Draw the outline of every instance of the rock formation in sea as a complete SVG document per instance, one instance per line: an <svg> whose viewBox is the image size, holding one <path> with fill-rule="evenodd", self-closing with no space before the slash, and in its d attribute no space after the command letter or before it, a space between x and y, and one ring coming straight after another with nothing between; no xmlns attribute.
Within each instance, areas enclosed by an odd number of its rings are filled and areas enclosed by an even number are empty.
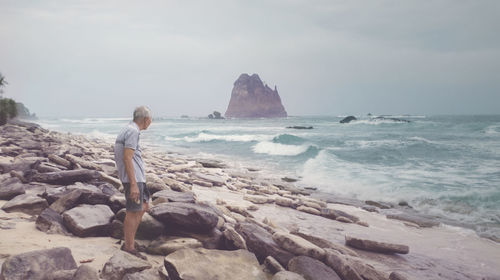
<svg viewBox="0 0 500 280"><path fill-rule="evenodd" d="M240 77L235 81L230 100L225 116L229 118L270 118L287 117L287 113L281 102L281 99L275 86L274 90L267 85L265 85L257 74L249 75L245 73L240 75Z"/></svg>

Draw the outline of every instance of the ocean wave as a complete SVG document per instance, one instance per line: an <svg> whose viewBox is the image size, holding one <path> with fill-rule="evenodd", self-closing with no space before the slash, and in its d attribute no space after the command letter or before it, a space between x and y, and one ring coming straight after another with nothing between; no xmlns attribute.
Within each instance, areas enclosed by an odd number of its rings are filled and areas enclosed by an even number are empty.
<svg viewBox="0 0 500 280"><path fill-rule="evenodd" d="M271 142L267 141L264 141L257 144L252 148L255 153L264 154L284 156L296 156L307 152L311 148L316 149L316 147L308 145L289 145L278 143Z"/></svg>
<svg viewBox="0 0 500 280"><path fill-rule="evenodd" d="M181 140L192 143L195 142L205 142L216 141L241 142L245 142L264 141L272 139L272 136L263 134L257 135L252 134L230 135L222 135L203 133L203 132L194 137L186 136L181 138L177 138L177 140Z"/></svg>
<svg viewBox="0 0 500 280"><path fill-rule="evenodd" d="M63 122L79 124L89 124L102 123L106 123L118 121L130 121L130 118L89 118L77 119L73 119L61 118L63 119L59 119L59 121Z"/></svg>
<svg viewBox="0 0 500 280"><path fill-rule="evenodd" d="M276 143L285 144L289 144L293 145L302 144L306 141L305 139L298 136L293 135L289 134L281 134L273 138L273 142Z"/></svg>
<svg viewBox="0 0 500 280"><path fill-rule="evenodd" d="M96 139L114 140L115 140L116 136L116 135L103 132L96 130L92 130L91 132L87 133L82 133L82 135L85 135L91 138Z"/></svg>
<svg viewBox="0 0 500 280"><path fill-rule="evenodd" d="M485 128L485 134L492 135L499 135L500 133L500 125L492 125Z"/></svg>
<svg viewBox="0 0 500 280"><path fill-rule="evenodd" d="M408 124L405 122L398 121L387 119L358 119L342 125L372 125L391 124Z"/></svg>

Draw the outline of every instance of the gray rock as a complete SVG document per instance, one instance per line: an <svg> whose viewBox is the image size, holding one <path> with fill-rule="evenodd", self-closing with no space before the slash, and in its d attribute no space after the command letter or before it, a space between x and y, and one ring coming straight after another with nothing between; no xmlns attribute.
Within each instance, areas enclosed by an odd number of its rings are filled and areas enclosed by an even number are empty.
<svg viewBox="0 0 500 280"><path fill-rule="evenodd" d="M108 236L111 221L114 216L114 214L107 205L88 205L84 204L67 211L63 213L63 221L66 228L74 234L81 237L94 236Z"/></svg>
<svg viewBox="0 0 500 280"><path fill-rule="evenodd" d="M274 201L274 199L272 198L260 195L245 195L243 198L243 199L254 203L257 204L273 203Z"/></svg>
<svg viewBox="0 0 500 280"><path fill-rule="evenodd" d="M78 268L69 248L62 247L58 247L52 249L33 251L9 257L3 263L0 275L0 279L6 280L29 279L35 280L44 278L48 271L72 270Z"/></svg>
<svg viewBox="0 0 500 280"><path fill-rule="evenodd" d="M169 275L172 280L180 280L184 279L197 280L235 279L242 279L249 280L253 279L258 280L265 279L266 275L261 269L255 255L245 250L228 251L220 250L210 250L202 248L192 249L188 248L179 250L165 257L164 263Z"/></svg>
<svg viewBox="0 0 500 280"><path fill-rule="evenodd" d="M296 273L303 276L307 280L341 280L341 279L334 270L326 265L322 262L307 256L298 256L293 258L292 258L288 264L288 270Z"/></svg>
<svg viewBox="0 0 500 280"><path fill-rule="evenodd" d="M178 202L191 203L195 203L196 199L196 197L194 193L190 192L181 192L169 190L165 190L154 193L152 196L153 203L158 204L160 203L156 203L157 198L158 199L163 198L165 199L161 201L163 202Z"/></svg>
<svg viewBox="0 0 500 280"><path fill-rule="evenodd" d="M66 159L75 165L78 165L85 169L95 170L100 171L102 171L102 168L98 165L92 162L85 160L80 157L75 156L70 154L66 154L65 157Z"/></svg>
<svg viewBox="0 0 500 280"><path fill-rule="evenodd" d="M3 205L2 209L6 212L22 212L31 215L37 215L41 213L44 209L48 207L48 204L46 200L42 198L32 194L23 194L15 197Z"/></svg>
<svg viewBox="0 0 500 280"><path fill-rule="evenodd" d="M283 248L292 253L296 255L302 255L311 257L319 260L323 259L325 255L325 251L321 248L306 240L298 236L282 232L277 232L272 235L273 240Z"/></svg>
<svg viewBox="0 0 500 280"><path fill-rule="evenodd" d="M289 271L280 271L273 276L272 280L307 280L299 274Z"/></svg>
<svg viewBox="0 0 500 280"><path fill-rule="evenodd" d="M63 166L67 168L71 168L72 165L71 162L57 155L52 154L48 156L49 160L59 165Z"/></svg>
<svg viewBox="0 0 500 280"><path fill-rule="evenodd" d="M193 174L198 178L211 183L216 186L220 186L224 185L226 181L222 178L221 177L209 174L205 174L197 172Z"/></svg>
<svg viewBox="0 0 500 280"><path fill-rule="evenodd" d="M167 227L171 226L174 227L180 227L197 232L207 232L213 229L217 224L218 220L218 216L212 209L208 207L190 203L173 202L171 203L162 203L151 208L150 212L153 217L164 223Z"/></svg>
<svg viewBox="0 0 500 280"><path fill-rule="evenodd" d="M301 230L295 230L297 231L293 231L290 233L301 237L316 245L321 248L330 248L339 252L343 254L358 257L359 255L354 251L341 244L334 243L319 237L310 235L300 231Z"/></svg>
<svg viewBox="0 0 500 280"><path fill-rule="evenodd" d="M53 203L51 204L50 208L56 212L60 214L80 204L82 194L87 190L83 190L77 189L75 190L69 190Z"/></svg>
<svg viewBox="0 0 500 280"><path fill-rule="evenodd" d="M76 269L72 269L74 270L62 270L50 272L46 272L48 273L44 275L43 280L74 280L74 278L73 277L76 271Z"/></svg>
<svg viewBox="0 0 500 280"><path fill-rule="evenodd" d="M25 190L24 186L21 181L17 178L12 178L12 177L2 181L0 183L0 200L9 200L19 195L25 194Z"/></svg>
<svg viewBox="0 0 500 280"><path fill-rule="evenodd" d="M344 118L339 122L342 123L350 123L352 121L357 120L357 118L353 116L348 116Z"/></svg>
<svg viewBox="0 0 500 280"><path fill-rule="evenodd" d="M61 215L55 211L50 208L46 208L37 218L36 223L36 228L41 231L48 233L55 234L55 233L65 235L69 235L69 233L66 229L63 223L63 219Z"/></svg>
<svg viewBox="0 0 500 280"><path fill-rule="evenodd" d="M107 261L103 268L100 277L106 280L121 280L127 274L138 272L148 269L152 267L150 263L123 251L119 250Z"/></svg>
<svg viewBox="0 0 500 280"><path fill-rule="evenodd" d="M152 240L156 238L162 234L165 230L164 225L160 222L147 213L144 213L144 214L137 230L136 237L138 239L148 240Z"/></svg>
<svg viewBox="0 0 500 280"><path fill-rule="evenodd" d="M318 210L314 208L305 206L302 205L302 206L297 207L297 210L303 212L315 215L321 215L321 212Z"/></svg>
<svg viewBox="0 0 500 280"><path fill-rule="evenodd" d="M276 199L275 197L275 203L278 205L285 207L293 208L297 208L299 204L298 202L288 198L277 197Z"/></svg>
<svg viewBox="0 0 500 280"><path fill-rule="evenodd" d="M329 266L334 269L337 274L343 279L370 280L387 280L388 276L383 273L378 271L374 268L358 258L340 254L336 251L330 249L326 249L326 254L325 263Z"/></svg>
<svg viewBox="0 0 500 280"><path fill-rule="evenodd" d="M79 170L74 170L55 172L44 173L40 173L33 175L32 180L38 182L60 185L67 185L72 184L76 182L86 182L100 178L100 175L98 171L93 170L81 169L77 169Z"/></svg>
<svg viewBox="0 0 500 280"><path fill-rule="evenodd" d="M160 276L160 272L156 269L150 269L144 270L140 272L137 272L125 275L122 280L160 280L164 279Z"/></svg>
<svg viewBox="0 0 500 280"><path fill-rule="evenodd" d="M377 207L381 209L389 209L393 207L391 205L380 202L373 201L369 200L368 200L364 202L367 203L365 204L372 206Z"/></svg>
<svg viewBox="0 0 500 280"><path fill-rule="evenodd" d="M422 217L415 216L407 214L389 214L385 216L389 219L393 219L410 222L416 224L421 227L429 227L438 226L439 222L429 219Z"/></svg>
<svg viewBox="0 0 500 280"><path fill-rule="evenodd" d="M244 222L236 225L235 230L245 239L248 250L254 253L261 262L268 256L274 257L282 266L286 267L290 259L294 257L293 254L281 248L273 239L272 235L268 231L261 227L253 223Z"/></svg>
<svg viewBox="0 0 500 280"><path fill-rule="evenodd" d="M273 274L277 273L281 271L286 271L286 270L276 259L271 256L265 257L264 264L267 270Z"/></svg>
<svg viewBox="0 0 500 280"><path fill-rule="evenodd" d="M146 250L150 254L157 255L161 255L165 256L174 252L181 249L190 248L202 248L203 244L198 240L193 238L177 237L171 237L169 238L165 238L157 239L150 243Z"/></svg>
<svg viewBox="0 0 500 280"><path fill-rule="evenodd" d="M74 275L72 279L73 280L99 280L99 276L97 271L92 267L90 265L84 264L80 266L79 266Z"/></svg>
<svg viewBox="0 0 500 280"><path fill-rule="evenodd" d="M36 168L38 171L43 173L48 172L58 172L64 170L62 169L66 170L66 168L61 166L61 168L59 168L59 166L46 162L41 162Z"/></svg>
<svg viewBox="0 0 500 280"><path fill-rule="evenodd" d="M389 280L407 280L408 278L401 273L399 272L392 272L389 277Z"/></svg>
<svg viewBox="0 0 500 280"><path fill-rule="evenodd" d="M153 194L157 192L166 190L170 190L169 186L159 177L155 174L151 173L147 173L146 175L147 187L151 194Z"/></svg>
<svg viewBox="0 0 500 280"><path fill-rule="evenodd" d="M344 217L350 220L355 223L356 221L357 223L360 219L357 217L353 215L347 213L343 211L329 208L322 208L321 211L321 216L331 219L336 220L340 217Z"/></svg>
<svg viewBox="0 0 500 280"><path fill-rule="evenodd" d="M359 249L367 251L370 251L378 253L391 254L395 253L402 254L409 254L409 247L405 245L396 244L383 242L379 242L370 240L351 237L345 236L346 245Z"/></svg>
<svg viewBox="0 0 500 280"><path fill-rule="evenodd" d="M226 246L230 248L243 249L247 250L247 248L245 240L234 228L228 227L223 231L223 233L225 238L227 242L226 241Z"/></svg>
<svg viewBox="0 0 500 280"><path fill-rule="evenodd" d="M227 165L226 165L220 161L216 160L202 159L198 159L197 162L201 164L203 167L208 168L227 168Z"/></svg>
<svg viewBox="0 0 500 280"><path fill-rule="evenodd" d="M111 223L109 227L109 236L114 238L117 239L124 239L123 226L123 222L119 221L121 220L114 219Z"/></svg>

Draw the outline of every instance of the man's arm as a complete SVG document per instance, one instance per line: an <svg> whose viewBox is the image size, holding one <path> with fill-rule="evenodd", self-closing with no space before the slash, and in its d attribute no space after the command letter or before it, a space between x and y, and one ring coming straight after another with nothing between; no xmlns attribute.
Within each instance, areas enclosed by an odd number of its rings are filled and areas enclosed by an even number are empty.
<svg viewBox="0 0 500 280"><path fill-rule="evenodd" d="M132 160L133 158L134 153L134 149L128 148L124 148L124 160L125 170L130 182L130 198L136 202L139 198L139 191L135 177L135 173Z"/></svg>

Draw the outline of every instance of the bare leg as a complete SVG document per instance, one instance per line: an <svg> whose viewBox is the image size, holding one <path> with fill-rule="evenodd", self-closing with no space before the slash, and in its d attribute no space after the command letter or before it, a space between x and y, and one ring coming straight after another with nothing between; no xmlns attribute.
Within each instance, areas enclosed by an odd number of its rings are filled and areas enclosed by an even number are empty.
<svg viewBox="0 0 500 280"><path fill-rule="evenodd" d="M127 210L124 222L124 229L125 249L128 250L135 250L135 237L138 227L141 222L143 214L147 211L149 210L149 204L144 202L143 207L143 211L134 212L128 211Z"/></svg>

